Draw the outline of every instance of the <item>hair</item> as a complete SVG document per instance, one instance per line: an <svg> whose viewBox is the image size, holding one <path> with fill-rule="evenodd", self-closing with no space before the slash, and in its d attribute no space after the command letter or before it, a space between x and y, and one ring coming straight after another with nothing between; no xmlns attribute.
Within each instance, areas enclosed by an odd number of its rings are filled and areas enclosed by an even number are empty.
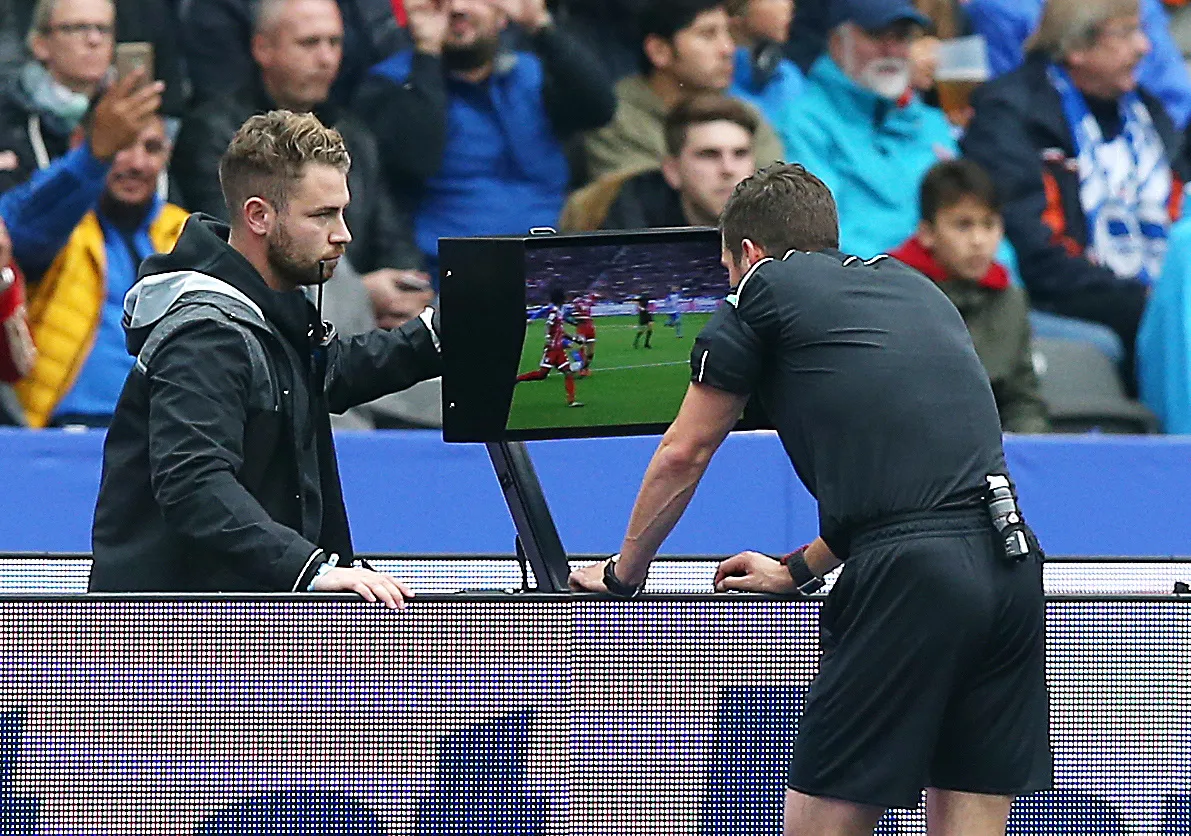
<svg viewBox="0 0 1191 836"><path fill-rule="evenodd" d="M1026 43L1027 51L1044 53L1054 60L1062 60L1073 51L1092 46L1097 40L1105 23L1112 18L1139 15L1139 0L1046 0L1041 20L1036 30Z"/></svg>
<svg viewBox="0 0 1191 836"><path fill-rule="evenodd" d="M800 164L777 162L759 170L738 184L721 214L720 227L724 245L736 260L741 259L744 239L749 239L777 258L791 250L812 251L839 247L839 226L837 206L831 192L823 182Z"/></svg>
<svg viewBox="0 0 1191 836"><path fill-rule="evenodd" d="M261 197L279 211L285 207L290 189L303 176L306 165L320 164L334 167L346 174L350 167L350 157L343 139L338 131L324 126L313 114L296 114L283 109L251 116L238 130L220 161L219 168L220 185L233 223L237 222L240 208L249 197Z"/></svg>
<svg viewBox="0 0 1191 836"><path fill-rule="evenodd" d="M936 163L925 175L920 186L920 216L923 221L933 224L940 212L954 206L966 198L974 199L995 213L1000 214L1001 204L997 189L990 175L977 162L963 158Z"/></svg>
<svg viewBox="0 0 1191 836"><path fill-rule="evenodd" d="M30 26L26 35L26 47L32 50L33 39L49 34L54 14L58 6L64 0L37 0L32 12ZM106 0L112 8L114 16L116 4L115 0Z"/></svg>
<svg viewBox="0 0 1191 836"><path fill-rule="evenodd" d="M664 121L664 135L667 154L672 157L677 157L685 146L690 127L717 121L728 121L741 127L754 137L760 124L756 112L739 100L717 93L696 93L679 101L668 113Z"/></svg>
<svg viewBox="0 0 1191 836"><path fill-rule="evenodd" d="M252 20L252 34L257 35L275 28L289 5L295 0L259 0L254 3L255 7Z"/></svg>
<svg viewBox="0 0 1191 836"><path fill-rule="evenodd" d="M655 70L645 51L644 44L646 38L652 35L672 43L678 33L692 25L698 16L706 12L725 6L725 0L650 0L640 13L638 17L640 52L639 59L641 71L648 76Z"/></svg>

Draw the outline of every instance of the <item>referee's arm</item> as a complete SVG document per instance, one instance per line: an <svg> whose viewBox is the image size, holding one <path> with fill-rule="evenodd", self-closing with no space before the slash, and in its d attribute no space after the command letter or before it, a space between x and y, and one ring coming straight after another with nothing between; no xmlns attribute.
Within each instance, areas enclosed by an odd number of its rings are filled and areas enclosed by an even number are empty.
<svg viewBox="0 0 1191 836"><path fill-rule="evenodd" d="M713 455L744 410L749 396L726 392L704 384L691 383L674 422L665 434L648 467L634 505L616 569L617 578L624 583L637 584L644 580L653 557L684 512ZM572 586L593 591L603 588L599 576L604 566L598 565L572 574Z"/></svg>

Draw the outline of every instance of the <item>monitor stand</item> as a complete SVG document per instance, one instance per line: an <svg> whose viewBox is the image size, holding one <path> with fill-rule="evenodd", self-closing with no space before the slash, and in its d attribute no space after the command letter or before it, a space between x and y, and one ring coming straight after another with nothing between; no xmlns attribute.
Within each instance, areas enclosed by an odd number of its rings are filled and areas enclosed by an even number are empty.
<svg viewBox="0 0 1191 836"><path fill-rule="evenodd" d="M485 442L486 447L503 494L516 528L518 557L527 560L536 580L536 591L563 593L569 591L568 580L570 569L566 555L535 470L524 442Z"/></svg>

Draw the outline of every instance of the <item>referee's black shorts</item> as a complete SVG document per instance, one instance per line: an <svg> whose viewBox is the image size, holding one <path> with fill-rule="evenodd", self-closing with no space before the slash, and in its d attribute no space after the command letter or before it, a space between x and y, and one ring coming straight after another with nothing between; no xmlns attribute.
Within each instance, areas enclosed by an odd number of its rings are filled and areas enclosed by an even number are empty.
<svg viewBox="0 0 1191 836"><path fill-rule="evenodd" d="M1014 564L996 553L995 534L983 509L950 512L867 531L853 539L852 552L820 613L822 653L820 671L810 687L789 773L789 787L802 793L887 808L915 808L924 787L1011 796L1052 788L1052 756L1049 743L1049 703L1045 677L1045 615L1041 563L1037 558Z"/></svg>

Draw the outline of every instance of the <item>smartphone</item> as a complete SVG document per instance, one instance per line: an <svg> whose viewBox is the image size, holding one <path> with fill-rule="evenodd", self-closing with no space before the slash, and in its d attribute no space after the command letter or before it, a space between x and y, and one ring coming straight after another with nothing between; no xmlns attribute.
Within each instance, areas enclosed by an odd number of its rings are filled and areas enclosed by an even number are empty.
<svg viewBox="0 0 1191 836"><path fill-rule="evenodd" d="M138 68L145 68L144 84L154 80L154 48L152 43L146 42L126 42L115 45L115 67L117 79L121 80Z"/></svg>

